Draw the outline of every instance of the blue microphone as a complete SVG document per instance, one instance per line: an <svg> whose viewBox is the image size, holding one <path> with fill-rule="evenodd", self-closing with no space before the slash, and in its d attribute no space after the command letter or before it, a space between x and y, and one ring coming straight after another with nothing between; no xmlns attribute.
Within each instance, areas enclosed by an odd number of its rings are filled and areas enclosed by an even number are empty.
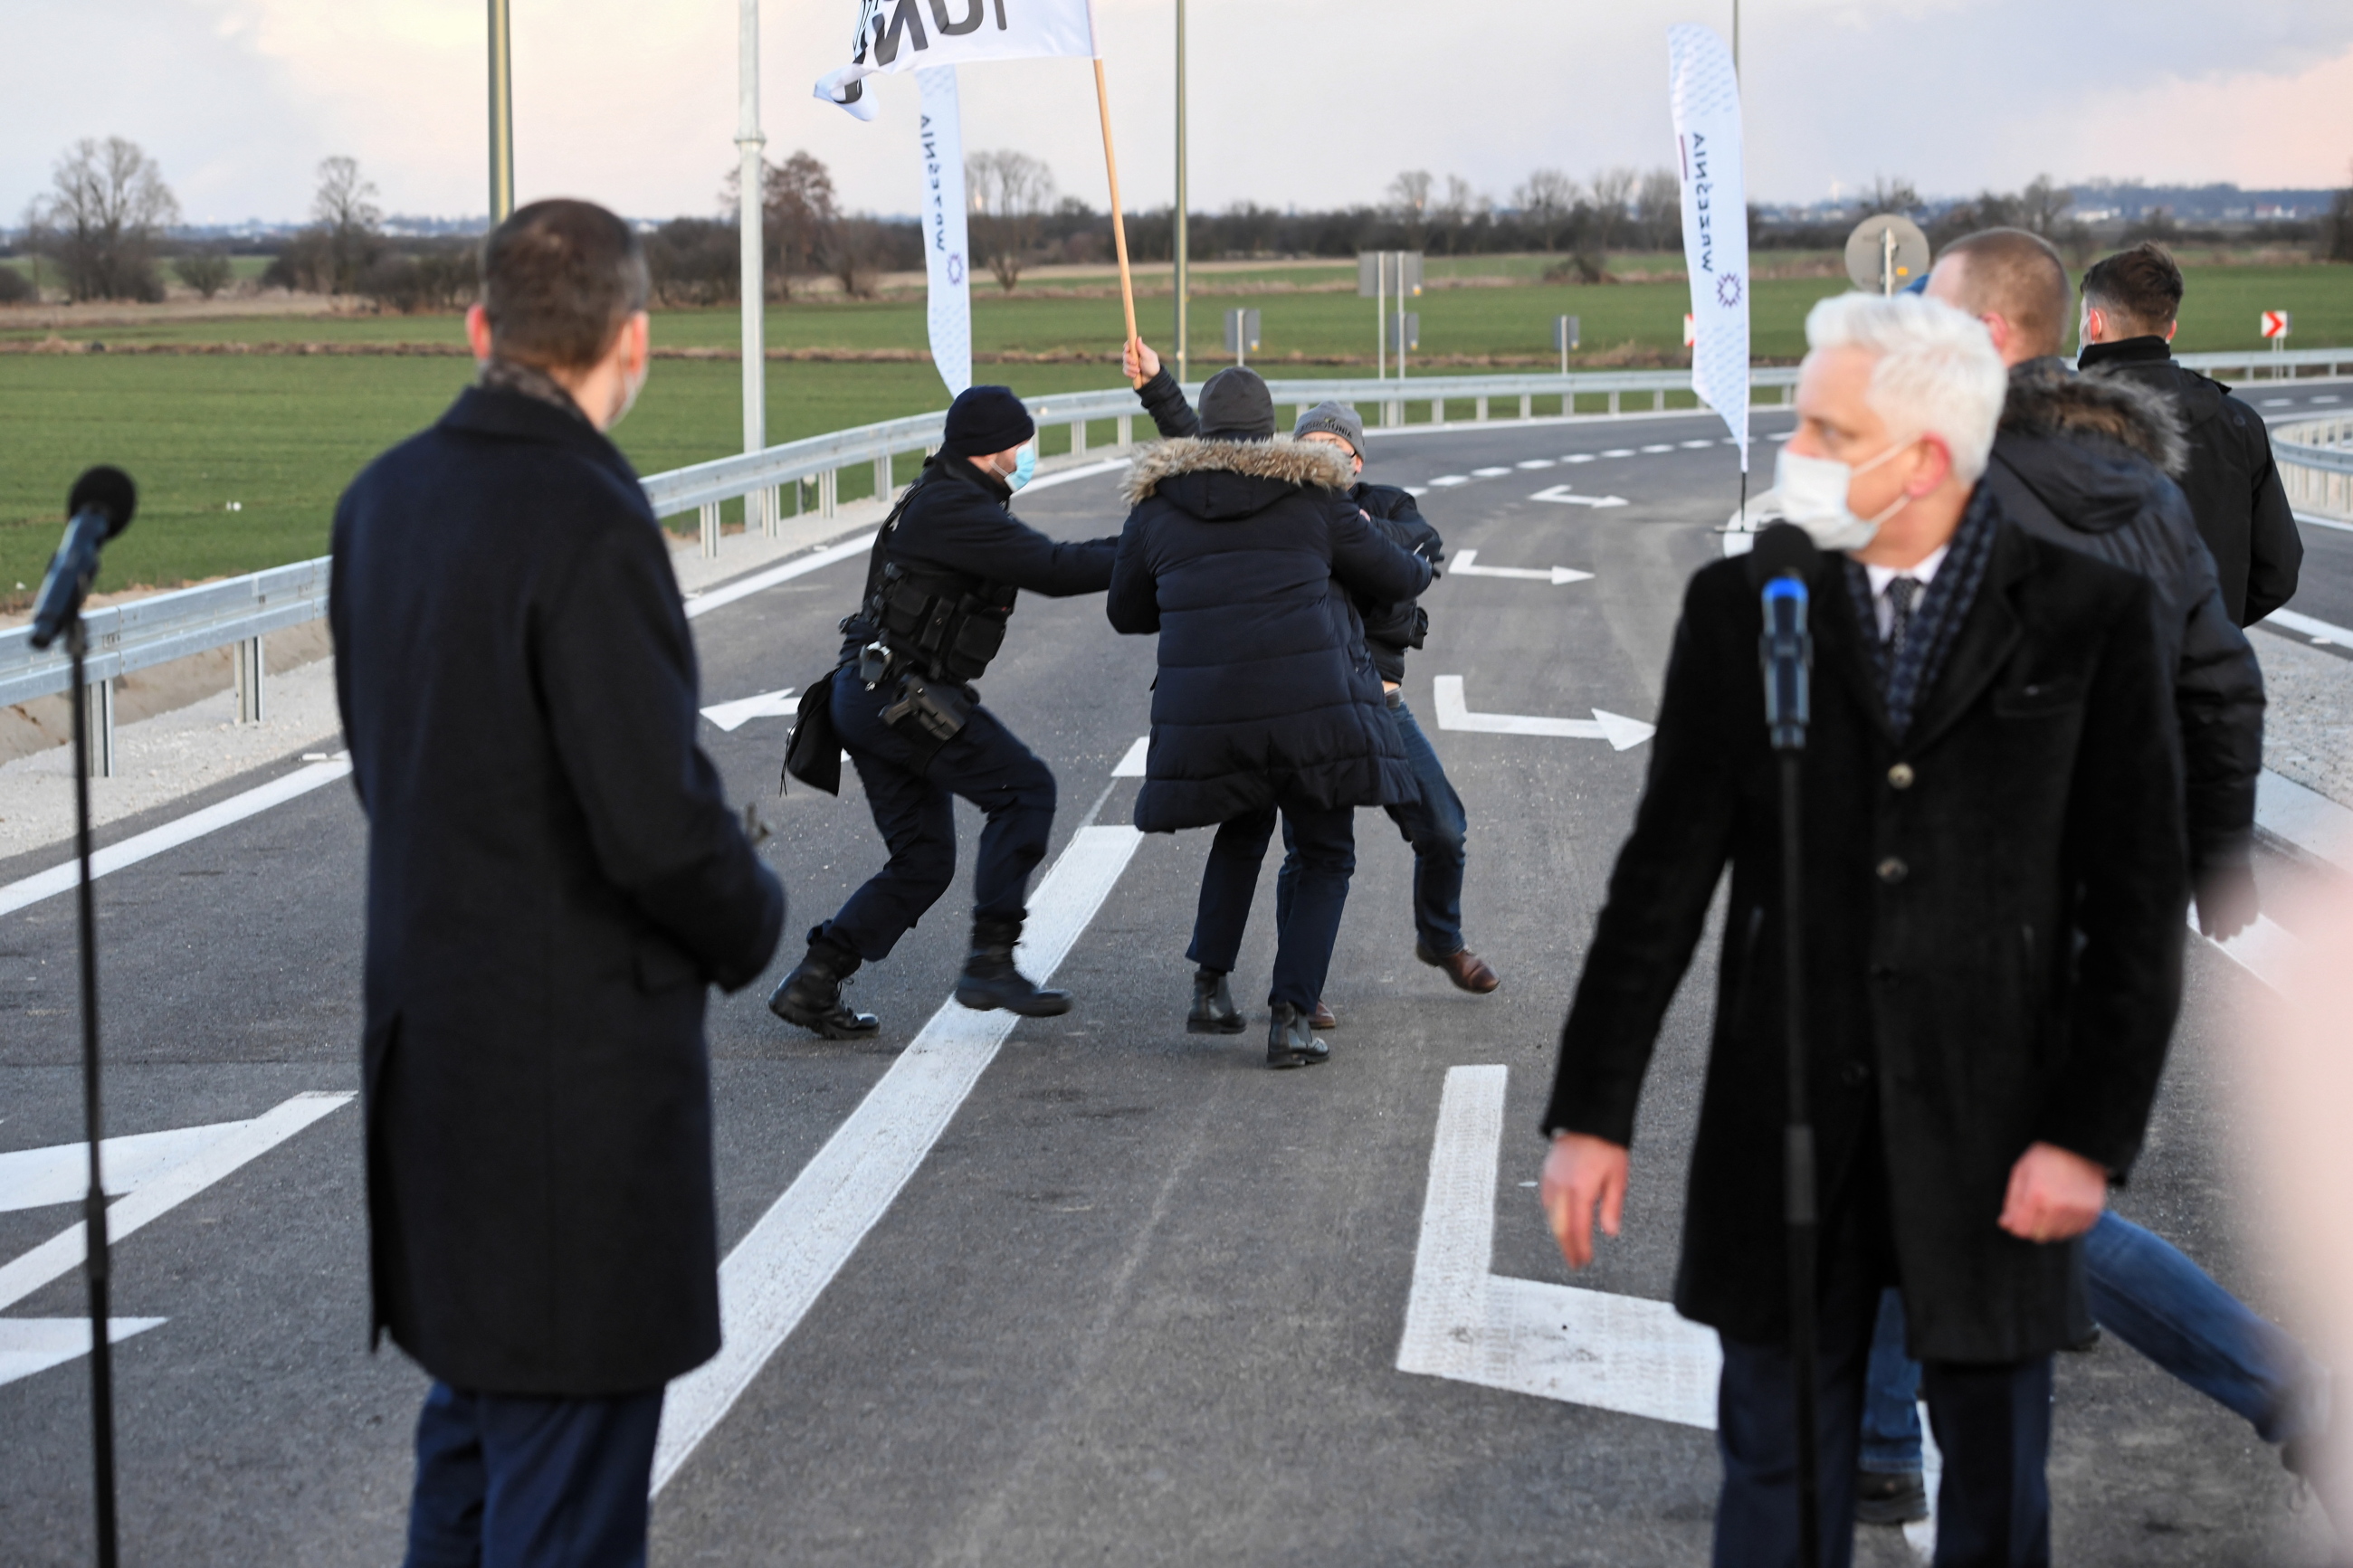
<svg viewBox="0 0 2353 1568"><path fill-rule="evenodd" d="M1752 579L1760 581L1764 626L1760 638L1760 663L1764 679L1766 715L1773 748L1781 752L1802 751L1810 717L1810 674L1812 650L1809 622L1810 596L1805 579L1819 553L1810 536L1798 526L1779 522L1762 531L1749 557Z"/></svg>
<svg viewBox="0 0 2353 1568"><path fill-rule="evenodd" d="M136 509L136 490L132 479L119 469L103 466L89 468L74 484L69 501L69 522L37 595L29 645L36 649L47 648L78 613L95 574L102 545L126 529Z"/></svg>

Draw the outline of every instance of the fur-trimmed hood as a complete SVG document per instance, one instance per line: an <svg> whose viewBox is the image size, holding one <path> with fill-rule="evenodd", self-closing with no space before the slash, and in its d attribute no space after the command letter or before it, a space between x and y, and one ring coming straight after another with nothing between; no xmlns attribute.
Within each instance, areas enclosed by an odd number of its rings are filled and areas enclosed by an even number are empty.
<svg viewBox="0 0 2353 1568"><path fill-rule="evenodd" d="M1268 441L1238 441L1182 437L1162 441L1147 448L1134 463L1123 487L1124 498L1132 508L1155 493L1164 481L1192 474L1227 474L1288 486L1310 486L1344 492L1356 482L1349 458L1329 443L1278 439Z"/></svg>
<svg viewBox="0 0 2353 1568"><path fill-rule="evenodd" d="M2076 373L2055 356L2025 362L2012 369L2000 424L2003 430L2068 438L2090 437L2113 443L2144 458L2178 480L2188 469L2189 447L2175 404L2160 391L2132 379L2100 370Z"/></svg>

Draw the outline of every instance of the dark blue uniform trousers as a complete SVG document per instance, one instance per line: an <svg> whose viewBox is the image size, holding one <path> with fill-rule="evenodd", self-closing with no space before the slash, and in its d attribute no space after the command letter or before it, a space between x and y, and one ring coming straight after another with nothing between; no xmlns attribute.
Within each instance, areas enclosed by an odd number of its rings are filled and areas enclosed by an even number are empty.
<svg viewBox="0 0 2353 1568"><path fill-rule="evenodd" d="M1056 784L1049 769L985 708L976 707L967 724L921 769L909 739L880 720L881 710L895 699L892 682L870 692L850 666L834 676L831 718L860 778L873 817L890 852L885 868L855 891L821 931L870 962L883 958L949 887L955 870L954 797L970 800L987 815L975 868L975 914L1021 920L1030 877L1046 854L1056 803Z"/></svg>
<svg viewBox="0 0 2353 1568"><path fill-rule="evenodd" d="M1321 996L1355 865L1352 809L1284 808L1281 812L1286 837L1300 868L1278 910L1277 951L1268 1003L1287 1003L1302 1011L1312 1009ZM1225 822L1217 831L1203 874L1193 939L1187 956L1195 964L1228 973L1234 968L1265 853L1277 820L1275 807Z"/></svg>
<svg viewBox="0 0 2353 1568"><path fill-rule="evenodd" d="M1384 808L1414 849L1413 910L1418 940L1436 955L1448 957L1466 946L1461 929L1461 894L1465 879L1467 813L1426 735L1398 691L1389 691L1387 701L1420 793L1414 803ZM1278 921L1286 921L1303 865L1287 823L1284 835L1286 858L1278 876Z"/></svg>
<svg viewBox="0 0 2353 1568"><path fill-rule="evenodd" d="M417 1468L406 1568L642 1568L646 1562L651 1469L664 1391L614 1397L577 1398L466 1393L437 1381L427 1396L417 1430Z"/></svg>

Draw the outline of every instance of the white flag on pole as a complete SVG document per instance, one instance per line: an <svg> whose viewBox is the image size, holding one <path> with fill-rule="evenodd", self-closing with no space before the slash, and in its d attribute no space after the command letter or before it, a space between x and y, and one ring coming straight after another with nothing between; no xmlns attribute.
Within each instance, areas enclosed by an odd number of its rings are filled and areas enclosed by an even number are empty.
<svg viewBox="0 0 2353 1568"><path fill-rule="evenodd" d="M1722 416L1740 448L1742 470L1747 471L1750 331L1748 250L1738 81L1723 39L1707 26L1680 24L1669 29L1671 102L1679 153L1683 232L1694 321L1693 386L1695 393Z"/></svg>
<svg viewBox="0 0 2353 1568"><path fill-rule="evenodd" d="M927 68L916 73L921 93L921 142L923 162L923 217L928 276L929 332L934 362L952 397L971 386L971 331L966 205L956 70L952 67Z"/></svg>
<svg viewBox="0 0 2353 1568"><path fill-rule="evenodd" d="M1090 0L861 0L849 64L818 79L814 94L867 121L874 118L875 107L863 84L869 75L1007 59L1061 56L1093 58L1099 54Z"/></svg>

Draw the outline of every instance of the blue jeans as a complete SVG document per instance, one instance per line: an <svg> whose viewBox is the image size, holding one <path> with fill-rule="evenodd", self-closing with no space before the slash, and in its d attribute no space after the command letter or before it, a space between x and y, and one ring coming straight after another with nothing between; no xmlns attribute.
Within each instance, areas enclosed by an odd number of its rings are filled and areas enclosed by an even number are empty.
<svg viewBox="0 0 2353 1568"><path fill-rule="evenodd" d="M1466 945L1461 928L1461 906L1465 868L1466 811L1426 736L1398 691L1388 693L1388 709L1395 719L1408 763L1419 787L1419 799L1412 804L1385 808L1415 851L1414 915L1418 939L1433 953L1443 957L1460 952ZM1287 856L1277 879L1278 921L1285 919L1301 865L1288 822L1283 831Z"/></svg>
<svg viewBox="0 0 2353 1568"><path fill-rule="evenodd" d="M2317 1430L2326 1420L2320 1371L2290 1336L2247 1308L2169 1243L2113 1213L2105 1212L2083 1241L2091 1310L2099 1325L2177 1378L2248 1420L2263 1441L2278 1444ZM1863 1426L1867 1447L1876 1433L1900 1431L1895 1403L1903 1373L1893 1370L1884 1387L1875 1374ZM1904 1321L1899 1300L1892 1315L1883 1311L1873 1350L1874 1373L1883 1353L1916 1378L1917 1365L1903 1358ZM1910 1396L1905 1395L1902 1415L1914 1419ZM1912 1464L1918 1463L1915 1425Z"/></svg>
<svg viewBox="0 0 2353 1568"><path fill-rule="evenodd" d="M1858 1468L1875 1474L1911 1474L1923 1469L1923 1442L1917 1405L1922 1370L1905 1352L1905 1321L1900 1290L1889 1287L1882 1291L1866 1371L1866 1388Z"/></svg>
<svg viewBox="0 0 2353 1568"><path fill-rule="evenodd" d="M427 1394L416 1431L417 1468L405 1568L642 1568L646 1563L651 1471L664 1390L614 1397L561 1397L467 1393L437 1381Z"/></svg>
<svg viewBox="0 0 2353 1568"><path fill-rule="evenodd" d="M1294 843L1302 863L1294 897L1278 901L1277 952L1269 996L1269 1004L1286 1003L1303 1011L1311 1010L1322 994L1354 868L1353 812L1346 808L1322 810L1284 808L1281 811L1287 843ZM1203 873L1193 939L1187 956L1198 965L1227 973L1234 968L1266 848L1272 836L1277 812L1271 808L1227 822L1218 829Z"/></svg>

